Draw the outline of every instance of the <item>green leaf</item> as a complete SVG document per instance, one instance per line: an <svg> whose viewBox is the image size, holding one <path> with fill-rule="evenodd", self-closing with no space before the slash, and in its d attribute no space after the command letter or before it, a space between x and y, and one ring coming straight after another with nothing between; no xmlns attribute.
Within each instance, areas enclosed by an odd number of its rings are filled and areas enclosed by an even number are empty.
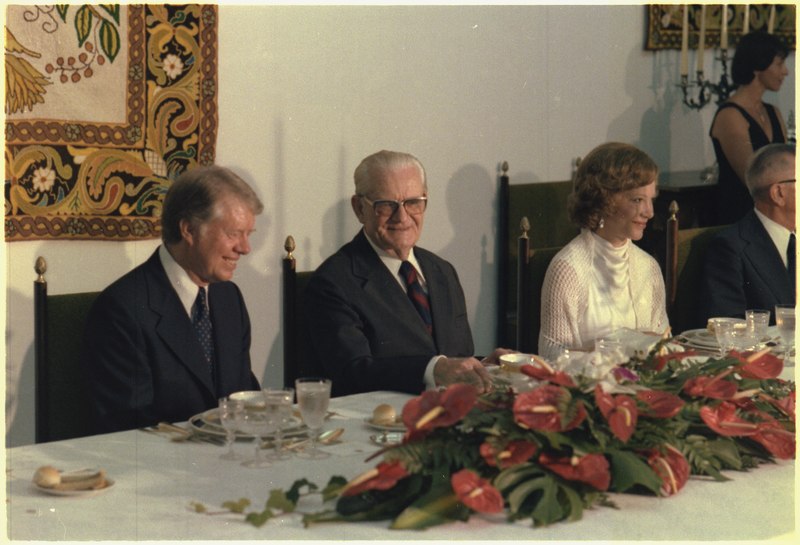
<svg viewBox="0 0 800 545"><path fill-rule="evenodd" d="M736 444L733 440L720 438L708 442L709 449L717 458L721 460L725 467L737 470L742 470L742 461Z"/></svg>
<svg viewBox="0 0 800 545"><path fill-rule="evenodd" d="M543 488L547 485L548 479L548 475L543 476L523 482L507 495L510 511L515 515L528 516L528 511L522 508L527 505L535 505L539 500L539 496Z"/></svg>
<svg viewBox="0 0 800 545"><path fill-rule="evenodd" d="M340 492L343 487L347 484L347 480L341 476L332 476L325 488L322 491L323 501L328 501L335 498Z"/></svg>
<svg viewBox="0 0 800 545"><path fill-rule="evenodd" d="M569 510L567 514L569 521L575 521L580 520L582 517L584 503L580 494L570 487L564 486L560 486L560 492L566 499L569 505Z"/></svg>
<svg viewBox="0 0 800 545"><path fill-rule="evenodd" d="M427 494L420 498L400 513L390 525L390 529L423 529L451 521L458 516L460 503L449 485L434 488Z"/></svg>
<svg viewBox="0 0 800 545"><path fill-rule="evenodd" d="M57 12L63 22L66 22L66 16L68 12L69 6L70 8L69 4L57 4L56 7Z"/></svg>
<svg viewBox="0 0 800 545"><path fill-rule="evenodd" d="M263 526L268 520L274 516L272 512L268 509L266 509L262 512L258 512L248 513L246 516L245 521L257 527Z"/></svg>
<svg viewBox="0 0 800 545"><path fill-rule="evenodd" d="M510 467L501 471L493 480L493 484L499 491L503 492L519 483L521 481L530 478L543 475L544 473L540 467L531 463L527 463Z"/></svg>
<svg viewBox="0 0 800 545"><path fill-rule="evenodd" d="M90 35L93 21L93 14L90 6L85 5L78 9L76 14L74 23L79 43L79 47L83 45L86 40Z"/></svg>
<svg viewBox="0 0 800 545"><path fill-rule="evenodd" d="M120 4L103 4L99 6L110 15L111 15L115 22L119 25L120 19Z"/></svg>
<svg viewBox="0 0 800 545"><path fill-rule="evenodd" d="M546 477L543 478L542 495L538 502L533 510L531 515L536 525L547 525L560 520L565 516L562 508L557 499L557 485L552 478Z"/></svg>
<svg viewBox="0 0 800 545"><path fill-rule="evenodd" d="M206 513L207 509L205 505L199 502L190 502L190 505L194 512L199 513Z"/></svg>
<svg viewBox="0 0 800 545"><path fill-rule="evenodd" d="M279 489L274 489L270 492L270 496L266 503L266 507L278 510L286 513L290 513L294 511L296 506L296 502L290 500L285 492Z"/></svg>
<svg viewBox="0 0 800 545"><path fill-rule="evenodd" d="M234 513L244 513L245 509L250 506L250 500L246 498L241 498L237 501L228 500L222 503L222 507L225 508Z"/></svg>
<svg viewBox="0 0 800 545"><path fill-rule="evenodd" d="M624 492L637 485L641 485L650 490L657 495L662 487L662 482L659 476L638 456L630 452L613 449L611 449L606 453L611 459L612 479L611 488L618 492Z"/></svg>
<svg viewBox="0 0 800 545"><path fill-rule="evenodd" d="M296 504L300 498L303 488L306 486L309 492L314 491L318 488L316 484L307 480L306 478L295 480L290 489L286 494L287 499L288 499ZM331 480L335 479L337 477L333 477Z"/></svg>
<svg viewBox="0 0 800 545"><path fill-rule="evenodd" d="M120 50L121 45L120 38L117 28L107 21L103 21L100 26L99 33L99 37L100 47L108 58L110 62L113 62Z"/></svg>

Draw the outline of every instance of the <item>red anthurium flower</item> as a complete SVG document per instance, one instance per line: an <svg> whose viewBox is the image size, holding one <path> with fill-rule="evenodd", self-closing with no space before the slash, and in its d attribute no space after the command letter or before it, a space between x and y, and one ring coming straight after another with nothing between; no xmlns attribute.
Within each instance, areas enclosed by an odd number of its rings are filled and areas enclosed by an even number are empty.
<svg viewBox="0 0 800 545"><path fill-rule="evenodd" d="M683 387L683 391L689 395L695 397L703 397L717 399L729 399L735 395L737 391L737 385L731 382L722 379L734 370L730 369L714 377L702 376L693 378L688 380Z"/></svg>
<svg viewBox="0 0 800 545"><path fill-rule="evenodd" d="M519 426L528 429L559 432L576 428L586 417L586 411L582 402L578 402L576 414L566 425L562 425L562 415L559 409L559 405L567 401L571 394L565 389L555 385L548 384L520 394L515 399L513 409L515 420Z"/></svg>
<svg viewBox="0 0 800 545"><path fill-rule="evenodd" d="M758 432L758 425L754 423L743 420L736 413L736 407L733 403L727 402L723 402L715 408L707 406L702 407L699 412L701 418L707 426L720 435L729 436L751 436Z"/></svg>
<svg viewBox="0 0 800 545"><path fill-rule="evenodd" d="M658 474L662 481L661 493L667 496L676 494L685 484L688 480L690 473L690 466L682 453L670 445L666 445L666 452L663 454L657 451L651 451L648 457L648 463L653 470Z"/></svg>
<svg viewBox="0 0 800 545"><path fill-rule="evenodd" d="M485 442L480 445L480 454L489 466L496 466L504 469L526 461L531 458L538 448L536 444L525 441L518 440L509 442L503 449L498 452L497 448L490 443Z"/></svg>
<svg viewBox="0 0 800 545"><path fill-rule="evenodd" d="M375 468L362 474L351 481L347 483L341 494L343 496L349 496L356 495L369 490L386 490L391 488L401 479L407 476L408 472L400 461L393 461L391 462L382 462Z"/></svg>
<svg viewBox="0 0 800 545"><path fill-rule="evenodd" d="M635 429L638 417L638 411L635 401L627 395L621 395L613 396L603 391L599 383L595 388L595 398L597 405L601 412L608 422L613 434L623 442L627 442Z"/></svg>
<svg viewBox="0 0 800 545"><path fill-rule="evenodd" d="M758 379L760 380L773 378L777 378L783 369L783 361L773 354L769 353L770 348L766 348L758 352L741 354L732 352L730 354L744 363L739 369L740 374L745 378Z"/></svg>
<svg viewBox="0 0 800 545"><path fill-rule="evenodd" d="M440 427L448 427L459 421L472 409L477 399L477 390L472 386L465 384L453 384L442 392L430 390L407 402L403 409L402 418L409 431L424 430L429 430Z"/></svg>
<svg viewBox="0 0 800 545"><path fill-rule="evenodd" d="M520 371L528 376L541 381L546 381L570 388L577 387L571 377L563 371L557 371L544 360L536 355L532 355L532 360L535 364L527 364L520 367Z"/></svg>
<svg viewBox="0 0 800 545"><path fill-rule="evenodd" d="M696 356L697 352L693 350L688 350L683 352L672 352L661 355L658 355L653 358L653 364L652 366L655 370L660 372L666 366L667 362L674 360L679 361L688 357Z"/></svg>
<svg viewBox="0 0 800 545"><path fill-rule="evenodd" d="M771 454L780 459L794 459L796 450L796 442L794 433L784 429L775 419L758 424L758 432L752 438L766 448Z"/></svg>
<svg viewBox="0 0 800 545"><path fill-rule="evenodd" d="M796 418L795 412L796 408L796 393L793 389L790 394L780 399L774 398L763 393L760 393L759 397L767 401L787 416L794 422Z"/></svg>
<svg viewBox="0 0 800 545"><path fill-rule="evenodd" d="M504 506L504 501L502 496L499 491L495 488L486 480L473 471L468 469L463 469L451 475L451 485L460 502L476 512L485 513L497 513L502 511Z"/></svg>
<svg viewBox="0 0 800 545"><path fill-rule="evenodd" d="M610 484L611 476L607 459L602 454L588 454L583 456L561 457L553 457L543 452L539 458L539 463L546 468L567 480L583 482L601 491L607 490Z"/></svg>
<svg viewBox="0 0 800 545"><path fill-rule="evenodd" d="M644 390L637 392L636 399L648 406L647 409L642 415L655 418L671 418L677 415L685 404L683 400L677 395L662 391L650 390Z"/></svg>

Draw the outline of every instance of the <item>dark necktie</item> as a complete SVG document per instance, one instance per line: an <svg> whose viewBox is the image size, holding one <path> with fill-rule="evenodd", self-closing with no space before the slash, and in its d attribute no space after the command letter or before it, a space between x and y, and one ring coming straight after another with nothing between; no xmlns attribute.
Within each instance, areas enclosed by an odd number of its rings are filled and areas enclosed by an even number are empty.
<svg viewBox="0 0 800 545"><path fill-rule="evenodd" d="M192 323L196 334L203 350L212 378L212 382L215 378L214 367L215 354L212 332L212 326L206 302L206 292L204 288L200 288L192 310Z"/></svg>
<svg viewBox="0 0 800 545"><path fill-rule="evenodd" d="M408 296L414 306L420 315L429 334L432 334L432 320L429 300L418 279L417 271L410 262L405 261L401 264L400 273L406 283Z"/></svg>
<svg viewBox="0 0 800 545"><path fill-rule="evenodd" d="M796 241L795 234L791 232L787 249L787 268L792 289L793 300L794 302L796 291Z"/></svg>

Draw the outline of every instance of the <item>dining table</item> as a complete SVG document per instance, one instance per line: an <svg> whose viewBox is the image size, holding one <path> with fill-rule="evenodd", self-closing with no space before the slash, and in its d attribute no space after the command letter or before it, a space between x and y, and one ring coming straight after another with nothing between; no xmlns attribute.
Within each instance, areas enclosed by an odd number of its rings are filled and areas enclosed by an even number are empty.
<svg viewBox="0 0 800 545"><path fill-rule="evenodd" d="M745 472L725 471L728 481L720 482L704 477L692 477L678 495L663 497L641 494L608 494L616 507L595 507L584 511L582 520L535 527L528 521L509 522L501 515L473 515L468 521L448 523L423 530L391 530L388 521L320 523L304 527L301 513L282 514L257 527L222 507L223 502L247 497L253 510L261 510L273 489L288 490L296 480L306 479L322 489L334 474L350 479L376 466L381 456L373 457L383 446L375 443L383 434L368 422L377 404L390 404L399 412L412 395L382 391L332 398L324 429L345 429L338 442L320 447L331 456L322 460L307 460L294 456L265 468L242 467L241 462L220 459L227 447L200 441L174 441L166 434L138 429L6 449L7 537L13 540L51 541L168 540L437 540L493 541L498 540L591 540L614 541L639 540L766 540L795 534L795 461L776 461ZM64 471L101 467L114 485L90 494L57 496L42 491L31 482L36 469L47 464ZM299 511L314 512L331 506L312 493L298 504ZM254 444L242 439L233 446L237 452L251 457Z"/></svg>

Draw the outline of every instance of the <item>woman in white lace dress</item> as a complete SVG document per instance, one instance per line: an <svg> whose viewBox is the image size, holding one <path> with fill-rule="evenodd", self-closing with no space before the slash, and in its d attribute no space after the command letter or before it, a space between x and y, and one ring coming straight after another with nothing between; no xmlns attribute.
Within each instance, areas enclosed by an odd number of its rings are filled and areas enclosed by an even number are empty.
<svg viewBox="0 0 800 545"><path fill-rule="evenodd" d="M641 239L648 221L652 218L658 168L648 155L631 145L613 142L600 145L589 153L580 163L568 203L570 219L581 227L581 232L556 255L548 268L543 282L539 352L545 359L555 359L564 348L571 350L593 350L595 341L623 327L661 333L669 327L666 311L664 282L657 261L630 241Z"/></svg>

